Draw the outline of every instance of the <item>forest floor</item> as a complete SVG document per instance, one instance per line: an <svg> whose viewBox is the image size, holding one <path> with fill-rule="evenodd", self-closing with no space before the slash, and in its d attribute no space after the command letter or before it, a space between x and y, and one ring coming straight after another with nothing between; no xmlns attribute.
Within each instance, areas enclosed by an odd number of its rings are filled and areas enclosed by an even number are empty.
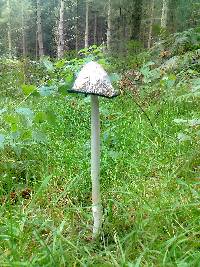
<svg viewBox="0 0 200 267"><path fill-rule="evenodd" d="M0 142L5 132L5 120L13 132L9 145L2 146L0 162L1 187L0 192L1 205L0 212L0 266L31 266L122 266L126 267L159 266L198 267L200 260L200 197L199 193L200 179L200 127L199 97L191 94L191 88L200 84L198 71L192 70L181 76L171 71L166 72L164 76L154 81L146 81L136 90L124 91L122 95L112 100L100 99L102 152L101 167L101 184L104 218L101 236L95 242L91 237L92 222L91 205L90 161L90 97L70 96L29 97L25 101L23 96L5 96L1 98L0 107L1 125ZM29 110L29 130L22 129L23 144L15 137L18 118L10 116L12 110L20 107ZM141 73L147 78L156 74L147 68L153 63L143 66ZM27 137L37 135L37 142L29 142ZM37 120L37 133L29 132ZM13 78L8 87L12 88L16 86ZM48 116L51 116L51 123L48 123ZM10 112L5 114L5 107Z"/></svg>

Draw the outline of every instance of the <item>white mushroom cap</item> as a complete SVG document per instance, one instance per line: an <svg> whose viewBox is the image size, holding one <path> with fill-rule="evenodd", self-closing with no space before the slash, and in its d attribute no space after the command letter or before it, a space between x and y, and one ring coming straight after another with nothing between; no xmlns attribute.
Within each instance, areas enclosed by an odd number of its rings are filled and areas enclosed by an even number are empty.
<svg viewBox="0 0 200 267"><path fill-rule="evenodd" d="M105 70L102 67L102 66L95 62L91 61L85 65L84 66L78 75L78 76L73 86L72 90L69 90L69 92L83 93L86 94L93 94L105 97L111 98L115 96L117 96L117 94L112 85L109 77Z"/></svg>

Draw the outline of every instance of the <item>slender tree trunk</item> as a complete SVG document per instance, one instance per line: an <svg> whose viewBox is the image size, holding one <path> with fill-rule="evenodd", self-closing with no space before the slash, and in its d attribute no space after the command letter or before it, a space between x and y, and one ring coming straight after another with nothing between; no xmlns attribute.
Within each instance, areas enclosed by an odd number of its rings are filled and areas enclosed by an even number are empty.
<svg viewBox="0 0 200 267"><path fill-rule="evenodd" d="M126 31L127 33L126 29L127 25L127 20L125 14L123 17L123 23L122 21L123 26L122 24L123 31L122 29L123 33L123 39L126 39L127 38Z"/></svg>
<svg viewBox="0 0 200 267"><path fill-rule="evenodd" d="M154 16L155 3L155 0L152 0L151 8L150 23L149 28L148 43L148 49L149 49L151 48L152 38L153 22Z"/></svg>
<svg viewBox="0 0 200 267"><path fill-rule="evenodd" d="M94 17L94 44L97 44L97 12L95 12Z"/></svg>
<svg viewBox="0 0 200 267"><path fill-rule="evenodd" d="M119 40L122 40L119 43L120 47L120 51L123 52L125 52L125 45L127 37L126 34L126 25L127 27L126 21L126 17L122 10L122 8L120 8L119 12L120 16L119 21Z"/></svg>
<svg viewBox="0 0 200 267"><path fill-rule="evenodd" d="M11 59L12 55L12 43L11 28L11 13L10 0L7 0L7 4L8 16L7 28L8 44L9 56Z"/></svg>
<svg viewBox="0 0 200 267"><path fill-rule="evenodd" d="M161 21L161 27L162 29L166 29L167 27L168 10L168 8L169 0L163 0L162 12Z"/></svg>
<svg viewBox="0 0 200 267"><path fill-rule="evenodd" d="M79 5L79 0L77 0L76 3L76 24L75 28L76 34L76 42L75 47L77 53L79 49L79 7L78 9Z"/></svg>
<svg viewBox="0 0 200 267"><path fill-rule="evenodd" d="M140 36L141 24L142 14L143 0L135 0L135 4L134 13L132 15L132 27L131 40L140 40Z"/></svg>
<svg viewBox="0 0 200 267"><path fill-rule="evenodd" d="M39 50L39 55L41 58L44 54L43 36L42 27L41 11L41 9L40 0L37 0L37 38Z"/></svg>
<svg viewBox="0 0 200 267"><path fill-rule="evenodd" d="M85 22L86 20L85 25L85 48L88 48L89 44L89 2L90 1L86 0L86 9Z"/></svg>
<svg viewBox="0 0 200 267"><path fill-rule="evenodd" d="M112 13L111 15L112 9L111 0L108 0L108 7L107 22L107 48L108 52L111 52L111 39L112 23Z"/></svg>
<svg viewBox="0 0 200 267"><path fill-rule="evenodd" d="M23 0L21 2L21 3L22 21L21 19L22 29L22 49L23 57L26 57L26 39L25 28L24 13L24 5Z"/></svg>
<svg viewBox="0 0 200 267"><path fill-rule="evenodd" d="M35 41L36 39L35 44L35 58L37 62L38 58L38 32L36 31L35 37L36 37Z"/></svg>
<svg viewBox="0 0 200 267"><path fill-rule="evenodd" d="M179 17L177 15L177 9L181 8L180 7L180 5L179 1L169 1L168 8L169 11L170 9L170 12L168 12L167 21L168 21L167 26L167 27L171 33L175 33L177 30L177 25L178 27L180 31L181 29L179 27L181 26L185 27L187 25L183 25L186 23L182 23L182 25L178 26L179 22ZM184 8L187 9L187 6ZM188 0L187 2L189 2Z"/></svg>
<svg viewBox="0 0 200 267"><path fill-rule="evenodd" d="M64 12L65 4L65 0L61 0L60 3L60 13L58 29L58 41L57 54L59 59L63 57L64 55Z"/></svg>
<svg viewBox="0 0 200 267"><path fill-rule="evenodd" d="M103 29L104 25L104 21L101 16L100 18L99 16L99 21L98 36L98 41L101 45L102 44L105 42L104 37L104 30Z"/></svg>

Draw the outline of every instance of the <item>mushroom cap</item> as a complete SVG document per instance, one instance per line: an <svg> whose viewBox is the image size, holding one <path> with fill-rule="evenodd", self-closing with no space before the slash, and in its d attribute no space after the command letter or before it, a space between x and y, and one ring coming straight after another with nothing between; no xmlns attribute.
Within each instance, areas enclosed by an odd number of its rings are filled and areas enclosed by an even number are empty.
<svg viewBox="0 0 200 267"><path fill-rule="evenodd" d="M110 98L114 97L118 95L116 91L114 89L111 82L109 77L105 70L103 69L101 65L95 62L91 61L83 66L72 88L69 92L77 93L90 94L97 95L105 97Z"/></svg>

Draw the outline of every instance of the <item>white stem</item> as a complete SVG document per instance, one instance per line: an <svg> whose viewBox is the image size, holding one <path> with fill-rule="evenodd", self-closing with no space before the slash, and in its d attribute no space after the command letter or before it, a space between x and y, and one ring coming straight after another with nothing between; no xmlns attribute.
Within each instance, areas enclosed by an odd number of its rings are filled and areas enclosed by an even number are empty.
<svg viewBox="0 0 200 267"><path fill-rule="evenodd" d="M94 223L93 228L93 236L96 237L99 233L101 227L102 221L102 208L101 204L100 187L100 120L99 107L99 103L98 96L94 95L91 95L91 168L92 190L92 207Z"/></svg>

